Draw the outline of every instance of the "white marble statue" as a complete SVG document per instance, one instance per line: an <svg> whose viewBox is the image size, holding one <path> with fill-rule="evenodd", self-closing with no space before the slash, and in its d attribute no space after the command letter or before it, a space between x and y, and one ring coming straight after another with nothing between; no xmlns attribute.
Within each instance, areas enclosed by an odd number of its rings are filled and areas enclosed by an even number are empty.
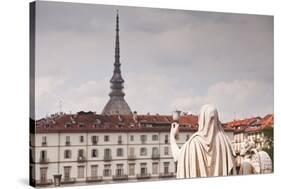
<svg viewBox="0 0 281 189"><path fill-rule="evenodd" d="M243 162L242 160L240 167L239 172L240 175L244 175L253 174L255 172L254 167L251 160L251 150L255 145L256 144L252 141L246 141L242 143L241 148L240 154L243 158ZM257 168L257 166L254 166L256 167L256 171L258 171Z"/></svg>
<svg viewBox="0 0 281 189"><path fill-rule="evenodd" d="M196 177L219 176L224 176L234 174L236 174L235 163L235 154L231 146L231 144L228 138L225 134L219 120L217 109L212 106L208 104L201 108L199 117L198 122L198 131L192 135L188 141L180 148L178 146L176 142L176 137L179 131L179 124L175 122L172 124L170 134L170 141L172 153L174 160L177 161L177 178L191 178Z"/></svg>
<svg viewBox="0 0 281 189"><path fill-rule="evenodd" d="M239 174L253 174L268 173L272 173L272 161L269 155L264 151L259 151L255 148L255 144L253 141L247 140L242 143L240 155L243 156L244 156L244 160L242 162L240 167Z"/></svg>

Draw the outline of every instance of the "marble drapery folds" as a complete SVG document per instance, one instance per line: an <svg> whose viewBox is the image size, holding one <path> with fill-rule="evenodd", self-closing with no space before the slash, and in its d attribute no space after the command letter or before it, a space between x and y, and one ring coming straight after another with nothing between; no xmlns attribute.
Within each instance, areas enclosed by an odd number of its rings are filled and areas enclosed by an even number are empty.
<svg viewBox="0 0 281 189"><path fill-rule="evenodd" d="M236 174L235 163L235 154L231 146L231 144L228 138L225 134L223 130L222 126L219 120L218 113L217 109L212 106L208 104L209 105L204 105L201 109L198 122L199 126L197 132L193 134L187 142L179 149L176 143L173 130L178 129L179 124L175 123L172 124L171 135L170 139L171 141L171 146L174 159L177 163L177 178L191 178L196 177L219 176L224 176L232 174Z"/></svg>

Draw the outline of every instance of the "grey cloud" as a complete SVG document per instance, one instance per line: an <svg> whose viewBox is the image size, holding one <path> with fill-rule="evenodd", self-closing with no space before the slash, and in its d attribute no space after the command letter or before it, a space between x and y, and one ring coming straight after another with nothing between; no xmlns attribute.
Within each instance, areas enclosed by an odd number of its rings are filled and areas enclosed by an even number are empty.
<svg viewBox="0 0 281 189"><path fill-rule="evenodd" d="M262 112L260 107L264 107L268 111L273 111L273 102L266 99L273 99L273 17L269 16L174 10L130 7L48 2L40 1L37 16L36 80L42 83L42 90L39 83L38 91L50 91L36 98L37 108L37 118L58 109L58 103L59 99L63 100L65 111L76 111L80 108L100 112L108 99L109 85L109 80L112 74L114 58L114 34L116 8L119 8L120 20L120 36L122 71L125 82L126 97L132 109L143 112L171 113L175 99L184 99L184 95L189 99L194 100L188 108L195 112L208 96L209 89L221 82L232 84L235 80L246 81L255 81L267 91L267 95L253 94L249 101L253 102L251 107L242 107L241 112L257 114ZM221 107L224 102L230 109L225 109L224 116L228 118L233 115L231 108L236 108L226 100L231 97L227 96L219 103ZM89 91L82 89L81 86L98 87L98 89L93 88ZM53 78L57 78L56 87L51 87L49 83L54 82ZM81 98L80 105L70 103ZM134 101L140 96L145 97L140 101ZM99 85L94 84L89 81L99 82ZM147 93L146 88L150 89L151 93Z"/></svg>

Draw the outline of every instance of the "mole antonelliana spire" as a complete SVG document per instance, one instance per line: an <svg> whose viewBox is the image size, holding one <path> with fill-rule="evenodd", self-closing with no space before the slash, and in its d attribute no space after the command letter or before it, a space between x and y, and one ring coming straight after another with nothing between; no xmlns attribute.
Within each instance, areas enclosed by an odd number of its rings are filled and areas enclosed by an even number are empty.
<svg viewBox="0 0 281 189"><path fill-rule="evenodd" d="M121 75L121 71L120 67L121 67L120 58L120 54L119 33L119 18L118 11L117 9L116 21L116 25L115 52L115 58L113 75L110 81L111 85L111 91L109 94L110 98L108 102L104 108L102 114L112 115L117 114L125 115L128 114L132 114L130 107L129 107L124 98L125 94L123 91L123 85L124 81Z"/></svg>

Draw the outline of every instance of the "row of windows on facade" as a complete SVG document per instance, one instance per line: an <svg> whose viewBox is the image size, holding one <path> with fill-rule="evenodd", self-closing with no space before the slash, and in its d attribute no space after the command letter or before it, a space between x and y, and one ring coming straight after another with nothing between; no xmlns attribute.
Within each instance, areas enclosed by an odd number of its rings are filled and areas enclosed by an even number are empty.
<svg viewBox="0 0 281 189"><path fill-rule="evenodd" d="M112 176L111 164L105 164L104 167L103 172L103 176ZM123 176L124 174L124 165L122 164L117 164L117 167L115 171L115 175L118 176ZM78 166L77 169L78 169L77 174L77 178L84 178L85 176L85 166ZM139 174L141 175L145 175L149 174L147 170L147 163L140 163L140 169ZM64 179L66 180L71 178L71 166L65 166L64 169ZM99 176L98 167L98 165L91 165L91 177L95 177ZM45 168L40 168L40 179L43 180L47 179L47 169L49 168L43 167ZM159 174L159 163L157 162L153 162L152 165L152 174ZM135 164L130 162L129 166L128 175L130 176L134 176L135 174ZM170 173L169 168L170 162L163 162L164 167L164 171L163 174L168 174ZM176 165L175 168L176 170Z"/></svg>
<svg viewBox="0 0 281 189"><path fill-rule="evenodd" d="M262 133L252 133L244 134L246 133L242 133L234 135L234 143L242 143L247 139L249 139L256 142L256 143L258 142L262 142L264 139L264 134Z"/></svg>
<svg viewBox="0 0 281 189"><path fill-rule="evenodd" d="M157 147L153 147L152 150L152 156L156 156L155 157L160 155L159 152L159 148ZM118 157L122 157L123 155L123 148L117 148L116 151L116 156ZM65 150L64 153L64 158L67 159L71 158L71 150ZM146 156L147 154L147 148L143 147L141 148L140 149L140 153L138 153L142 156ZM104 157L111 157L111 149L107 149L104 149ZM98 149L92 149L91 154L92 157L94 158L98 157ZM42 150L41 153L41 160L43 160L47 158L47 152L46 150ZM135 156L135 149L133 148L129 148L129 155L130 157ZM84 151L83 149L79 149L78 152L78 157L85 157L84 155ZM164 155L169 155L169 148L170 147L166 146L164 148Z"/></svg>
<svg viewBox="0 0 281 189"><path fill-rule="evenodd" d="M97 136L93 136L92 135L91 140L93 144L97 144L99 140L99 137ZM140 135L140 140L143 144L144 143L147 141L147 135ZM42 145L47 145L47 138L48 137L44 136L42 138ZM65 140L65 144L68 145L70 145L70 136L66 136ZM104 138L104 142L108 142L110 141L110 137L109 135L105 135ZM158 141L158 135L152 135L152 141ZM122 137L120 134L118 137L118 142L119 144L122 143ZM84 140L84 136L80 136L79 139L80 143L82 143L86 140ZM165 135L164 143L166 143L167 145L169 138L168 140L168 135ZM134 135L130 135L130 141L134 141L135 139ZM190 139L189 138L189 135L186 135L186 140Z"/></svg>

